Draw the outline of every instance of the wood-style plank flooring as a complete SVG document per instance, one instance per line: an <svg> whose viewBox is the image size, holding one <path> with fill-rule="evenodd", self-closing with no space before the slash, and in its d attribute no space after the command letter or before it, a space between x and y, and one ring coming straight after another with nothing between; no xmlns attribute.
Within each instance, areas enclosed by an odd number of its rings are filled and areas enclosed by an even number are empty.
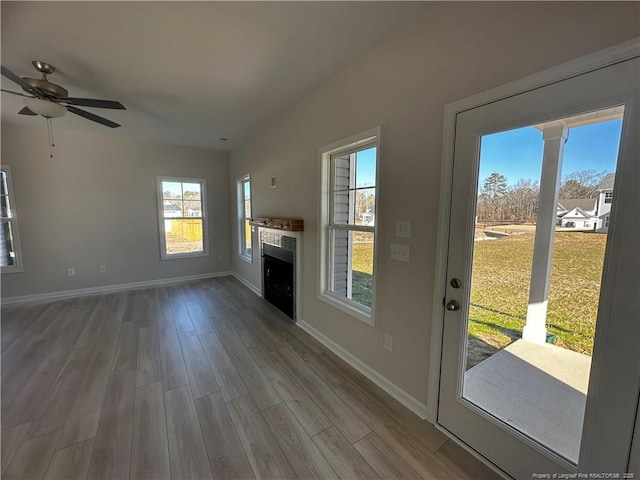
<svg viewBox="0 0 640 480"><path fill-rule="evenodd" d="M293 324L288 318L229 276L204 281L61 300L49 303L8 306L2 308L2 438L1 463L3 479L50 478L173 479L199 478L242 479L309 479L422 478L427 479L498 478L494 473L421 420Z"/></svg>

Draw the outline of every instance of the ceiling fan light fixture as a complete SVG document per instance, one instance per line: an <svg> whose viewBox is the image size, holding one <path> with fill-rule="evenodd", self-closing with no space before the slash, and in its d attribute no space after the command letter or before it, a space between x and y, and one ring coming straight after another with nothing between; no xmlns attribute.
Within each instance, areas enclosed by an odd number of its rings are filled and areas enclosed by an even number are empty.
<svg viewBox="0 0 640 480"><path fill-rule="evenodd" d="M54 102L36 98L25 98L24 102L27 108L37 114L47 118L55 118L60 117L66 114L67 110L64 106Z"/></svg>

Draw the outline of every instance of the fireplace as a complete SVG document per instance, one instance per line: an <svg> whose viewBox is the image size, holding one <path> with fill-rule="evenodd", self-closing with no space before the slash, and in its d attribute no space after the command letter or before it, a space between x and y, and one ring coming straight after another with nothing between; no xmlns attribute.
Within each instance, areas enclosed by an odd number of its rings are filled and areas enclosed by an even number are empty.
<svg viewBox="0 0 640 480"><path fill-rule="evenodd" d="M264 298L293 319L294 315L294 253L290 251L280 247L268 244L264 244L262 257L263 265L263 294Z"/></svg>
<svg viewBox="0 0 640 480"><path fill-rule="evenodd" d="M292 232L269 228L261 226L259 230L259 234L262 264L262 296L294 321L298 318L299 308L299 290L300 244L301 232Z"/></svg>

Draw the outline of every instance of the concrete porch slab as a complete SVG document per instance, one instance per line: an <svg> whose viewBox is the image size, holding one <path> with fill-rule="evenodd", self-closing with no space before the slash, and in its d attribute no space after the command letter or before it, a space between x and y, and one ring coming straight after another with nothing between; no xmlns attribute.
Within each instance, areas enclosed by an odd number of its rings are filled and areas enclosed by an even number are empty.
<svg viewBox="0 0 640 480"><path fill-rule="evenodd" d="M591 361L591 357L549 344L539 344L518 340L467 371L465 377L463 397L494 416L572 462L577 463L581 438Z"/></svg>

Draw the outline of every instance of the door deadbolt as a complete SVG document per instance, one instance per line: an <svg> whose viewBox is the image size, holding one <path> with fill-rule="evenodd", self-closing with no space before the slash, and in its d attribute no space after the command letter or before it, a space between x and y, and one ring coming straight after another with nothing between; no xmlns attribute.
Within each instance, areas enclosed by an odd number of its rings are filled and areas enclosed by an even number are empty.
<svg viewBox="0 0 640 480"><path fill-rule="evenodd" d="M454 300L452 300L448 302L445 307L448 311L456 311L460 309L460 305L458 301Z"/></svg>
<svg viewBox="0 0 640 480"><path fill-rule="evenodd" d="M457 289L461 287L462 283L461 282L458 278L452 278L450 282L450 284L453 288Z"/></svg>

